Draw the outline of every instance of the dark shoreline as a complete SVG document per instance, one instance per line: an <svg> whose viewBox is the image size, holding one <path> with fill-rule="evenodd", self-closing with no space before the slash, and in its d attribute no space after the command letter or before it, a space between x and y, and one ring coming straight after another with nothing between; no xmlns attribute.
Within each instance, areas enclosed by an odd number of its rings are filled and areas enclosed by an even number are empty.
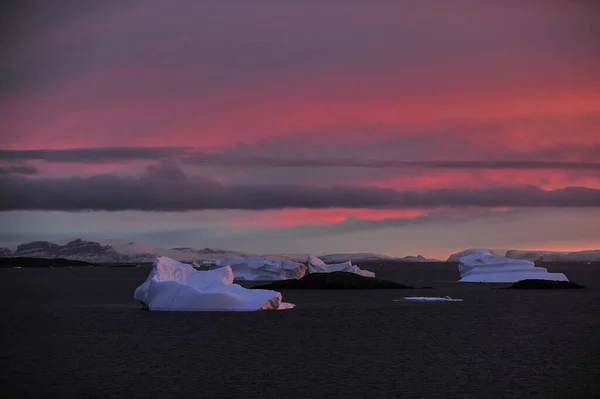
<svg viewBox="0 0 600 399"><path fill-rule="evenodd" d="M60 258L53 258L49 259L45 258L19 257L0 257L0 268L9 268L13 267L30 268L68 267L147 267L151 267L153 262L108 263L98 263Z"/></svg>

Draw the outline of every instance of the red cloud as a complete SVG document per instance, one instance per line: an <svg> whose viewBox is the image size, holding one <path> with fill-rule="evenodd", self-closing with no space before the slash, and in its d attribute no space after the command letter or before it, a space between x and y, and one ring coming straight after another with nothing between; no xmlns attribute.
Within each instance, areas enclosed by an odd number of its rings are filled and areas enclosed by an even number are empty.
<svg viewBox="0 0 600 399"><path fill-rule="evenodd" d="M188 95L177 88L159 95L161 85L154 86L155 72L117 68L84 76L64 85L55 86L33 98L13 99L0 105L0 114L8 123L7 148L55 148L110 145L187 145L205 148L218 147L301 134L316 143L327 141L363 141L389 139L391 133L379 130L376 126L398 126L393 135L402 135L403 129L420 130L422 135L458 123L497 123L534 117L571 118L600 111L600 96L596 70L600 69L600 61L587 57L571 59L569 64L546 57L532 64L530 59L490 59L456 63L437 68L425 67L395 71L372 70L360 73L329 71L314 75L285 77L268 84L264 82ZM557 142L595 143L598 139L598 130L582 135L566 135L564 131L541 132L524 124L519 130L472 133L472 140L495 146L533 149ZM335 133L338 126L373 126L367 133ZM201 69L183 73L203 73ZM148 95L154 89L158 94Z"/></svg>

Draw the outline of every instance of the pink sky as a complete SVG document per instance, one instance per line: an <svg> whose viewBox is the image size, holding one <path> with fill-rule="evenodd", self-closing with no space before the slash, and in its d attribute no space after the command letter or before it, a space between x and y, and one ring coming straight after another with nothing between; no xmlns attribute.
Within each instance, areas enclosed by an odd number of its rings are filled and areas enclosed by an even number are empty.
<svg viewBox="0 0 600 399"><path fill-rule="evenodd" d="M586 227L600 206L600 51L596 19L600 10L591 2L457 2L451 7L434 2L359 1L306 3L240 2L225 4L186 1L108 2L86 8L76 2L14 8L2 43L0 113L2 128L0 183L15 190L0 210L4 241L93 233L109 236L131 235L162 244L182 240L197 247L254 245L259 250L301 250L310 246L304 232L308 227L328 236L323 252L352 249L406 255L419 251L439 255L483 242L475 224L486 222L506 234L490 234L489 246L588 248L600 242L600 232ZM443 199L438 206L413 207L402 201L370 206L384 194L371 192L351 203L335 196L318 203L279 199L271 205L231 201L233 209L185 205L184 209L161 208L158 192L174 186L174 181L206 187L255 198L255 191L267 185L278 196L286 186L301 193L316 187L338 193L335 187L392 189L401 193L411 190L438 195L436 189L459 189L458 196L485 196L463 201ZM524 205L510 199L497 201L492 191L469 191L502 187L519 190L529 186L547 190ZM122 204L105 194L137 176L148 191L147 204L119 188ZM52 192L52 187L82 187L100 174L106 187L97 193ZM426 166L366 166L360 162L412 161ZM562 221L544 235L534 229L547 219ZM573 187L589 190L572 198L553 192ZM430 166L431 161L473 162L465 166ZM515 227L530 233L517 240L507 237ZM489 219L489 213L515 215L515 220ZM253 239L244 240L250 228L261 230ZM120 222L106 217L105 210L113 209ZM436 236L436 245L424 243L429 236ZM59 204L80 195L69 207ZM293 159L294 166L282 166L281 161ZM355 220L364 222L356 232ZM290 237L285 243L275 237Z"/></svg>

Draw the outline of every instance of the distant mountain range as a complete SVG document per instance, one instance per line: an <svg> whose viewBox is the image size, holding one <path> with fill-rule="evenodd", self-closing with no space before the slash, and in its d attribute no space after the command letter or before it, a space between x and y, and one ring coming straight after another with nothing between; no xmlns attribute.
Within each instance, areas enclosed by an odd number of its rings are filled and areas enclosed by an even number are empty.
<svg viewBox="0 0 600 399"><path fill-rule="evenodd" d="M220 259L237 256L241 257L264 256L281 259L288 259L300 262L306 262L309 254L263 254L207 248L199 249L186 247L166 248L148 245L143 243L118 240L91 241L80 238L61 245L47 241L37 241L20 244L14 252L7 248L0 248L0 257L23 257L53 259L59 258L96 263L136 263L151 262L158 256L167 256L174 259L187 262L198 261L216 261ZM428 259L421 256L409 256L401 258L369 253L354 253L350 254L331 254L319 255L325 263L341 263L349 260L353 262L400 261L415 262L440 261L433 259Z"/></svg>
<svg viewBox="0 0 600 399"><path fill-rule="evenodd" d="M215 261L225 258L237 256L241 257L264 256L279 259L288 259L303 263L307 261L308 254L275 254L251 253L238 251L206 248L198 249L187 247L165 248L137 242L118 240L85 240L79 238L62 245L46 241L37 241L20 244L15 251L5 248L0 248L0 257L23 257L53 259L58 258L96 263L138 263L151 262L158 256L166 256L183 262L202 261ZM468 249L451 255L446 261L456 262L463 256L482 250L488 251L497 256L504 256L515 259L524 259L532 261L561 261L565 262L574 261L600 261L600 250L569 252L537 251L487 249ZM420 256L393 257L385 255L369 253L338 253L318 255L325 263L341 263L349 260L354 263L367 262L439 262L440 260L427 258Z"/></svg>

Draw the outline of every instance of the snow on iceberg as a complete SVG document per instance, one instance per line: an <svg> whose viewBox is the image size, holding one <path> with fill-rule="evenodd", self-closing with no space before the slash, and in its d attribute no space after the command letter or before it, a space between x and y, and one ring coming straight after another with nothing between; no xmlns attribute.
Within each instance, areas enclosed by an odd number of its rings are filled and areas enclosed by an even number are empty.
<svg viewBox="0 0 600 399"><path fill-rule="evenodd" d="M460 258L460 262L458 266L460 277L459 282L509 283L513 283L521 280L530 279L568 281L567 277L561 273L548 273L546 268L539 267L535 267L533 262L525 260L514 259L503 257L497 257L485 251L480 251Z"/></svg>
<svg viewBox="0 0 600 399"><path fill-rule="evenodd" d="M154 262L153 268L146 281L135 290L134 299L140 301L152 311L247 311L292 309L295 305L283 302L281 293L269 290L250 290L233 283L234 276L231 267L226 267L205 271L197 271L191 266L166 257L158 257Z"/></svg>
<svg viewBox="0 0 600 399"><path fill-rule="evenodd" d="M352 265L351 261L347 261L343 263L331 264L326 264L320 259L314 255L309 255L308 260L308 269L309 273L318 273L343 272L347 272L357 274L366 277L375 277L375 273L365 270L360 269L357 265Z"/></svg>
<svg viewBox="0 0 600 399"><path fill-rule="evenodd" d="M507 258L533 261L554 262L575 262L600 261L600 250L588 250L572 252L541 251L537 250L492 249L469 249L449 255L448 262L458 262L462 257L479 252L488 252L495 256L502 256Z"/></svg>
<svg viewBox="0 0 600 399"><path fill-rule="evenodd" d="M332 264L339 263L343 263L347 261L358 262L379 262L394 261L400 259L392 256L370 253L338 253L336 254L329 254L321 255L320 258L322 261Z"/></svg>
<svg viewBox="0 0 600 399"><path fill-rule="evenodd" d="M393 301L399 301L420 302L462 302L463 300L464 299L452 298L448 296L444 296L446 297L405 297L402 299Z"/></svg>
<svg viewBox="0 0 600 399"><path fill-rule="evenodd" d="M218 262L218 267L230 266L232 270L235 279L244 280L272 281L273 280L300 279L305 275L307 268L304 264L284 259L274 259L263 257L232 257L223 259Z"/></svg>

